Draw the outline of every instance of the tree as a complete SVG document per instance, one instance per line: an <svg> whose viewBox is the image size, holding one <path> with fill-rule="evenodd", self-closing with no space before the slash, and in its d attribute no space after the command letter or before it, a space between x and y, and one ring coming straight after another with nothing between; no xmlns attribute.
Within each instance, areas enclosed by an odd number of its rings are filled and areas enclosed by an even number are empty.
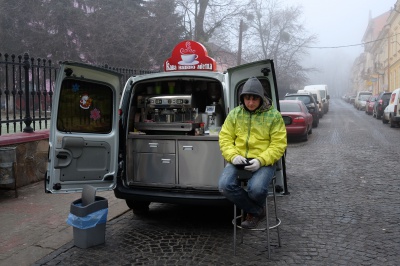
<svg viewBox="0 0 400 266"><path fill-rule="evenodd" d="M308 54L306 47L316 40L316 35L308 35L304 27L299 21L302 11L300 6L281 8L278 1L269 1L255 0L250 2L249 7L250 12L247 18L248 30L244 33L246 34L244 47L246 47L244 54L247 61L266 59L273 59L275 63L278 85L287 91L292 87L298 84L304 84L307 80L307 73L314 69L305 69L301 62L302 58Z"/></svg>
<svg viewBox="0 0 400 266"><path fill-rule="evenodd" d="M235 0L181 0L177 2L177 7L183 16L183 23L186 29L186 36L190 39L203 43L207 43L213 38L215 38L218 31L222 32L228 29L232 28L232 22L236 20L244 11L245 5L239 1Z"/></svg>
<svg viewBox="0 0 400 266"><path fill-rule="evenodd" d="M81 61L94 64L105 64L135 68L160 68L163 62L169 55L176 43L182 40L184 32L179 14L174 11L176 6L174 0L82 0L66 0L62 1L52 0L18 0L12 1L0 0L0 28L5 29L0 32L1 41L0 48L1 52L20 54L27 52L32 56L39 56L59 60L70 60Z"/></svg>

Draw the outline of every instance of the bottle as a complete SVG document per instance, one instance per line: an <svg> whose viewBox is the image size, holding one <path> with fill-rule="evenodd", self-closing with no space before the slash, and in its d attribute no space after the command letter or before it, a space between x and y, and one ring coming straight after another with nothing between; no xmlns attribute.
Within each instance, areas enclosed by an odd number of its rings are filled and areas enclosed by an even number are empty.
<svg viewBox="0 0 400 266"><path fill-rule="evenodd" d="M204 127L205 123L203 122L201 122L200 125L200 135L204 135L205 131L204 132Z"/></svg>

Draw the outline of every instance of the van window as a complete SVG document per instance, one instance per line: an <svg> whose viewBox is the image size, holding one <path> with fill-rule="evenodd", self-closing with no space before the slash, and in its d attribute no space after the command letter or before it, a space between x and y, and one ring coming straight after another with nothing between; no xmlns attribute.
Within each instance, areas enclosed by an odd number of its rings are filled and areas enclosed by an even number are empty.
<svg viewBox="0 0 400 266"><path fill-rule="evenodd" d="M110 133L112 128L113 104L113 91L108 85L73 79L65 79L61 85L60 96L60 100L58 108L57 124L57 128L59 131L70 132L93 133Z"/></svg>
<svg viewBox="0 0 400 266"><path fill-rule="evenodd" d="M282 102L280 102L281 113L282 112L302 112L300 105L296 103Z"/></svg>
<svg viewBox="0 0 400 266"><path fill-rule="evenodd" d="M325 96L326 93L325 90L319 90L320 92L321 98L326 98L326 94Z"/></svg>
<svg viewBox="0 0 400 266"><path fill-rule="evenodd" d="M287 96L286 95L285 100L299 100L303 102L305 104L310 104L311 102L310 96L297 96L293 95L291 96Z"/></svg>
<svg viewBox="0 0 400 266"><path fill-rule="evenodd" d="M368 100L368 98L372 95L370 94L359 94L359 98L357 99L364 101Z"/></svg>

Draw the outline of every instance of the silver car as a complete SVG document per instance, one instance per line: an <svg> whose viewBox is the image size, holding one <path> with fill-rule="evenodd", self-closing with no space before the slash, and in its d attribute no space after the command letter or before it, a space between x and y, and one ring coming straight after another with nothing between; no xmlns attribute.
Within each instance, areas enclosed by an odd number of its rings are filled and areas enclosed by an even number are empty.
<svg viewBox="0 0 400 266"><path fill-rule="evenodd" d="M372 92L364 91L360 92L358 92L356 98L355 97L354 107L358 110L365 110L366 104L366 102L368 99L372 94Z"/></svg>

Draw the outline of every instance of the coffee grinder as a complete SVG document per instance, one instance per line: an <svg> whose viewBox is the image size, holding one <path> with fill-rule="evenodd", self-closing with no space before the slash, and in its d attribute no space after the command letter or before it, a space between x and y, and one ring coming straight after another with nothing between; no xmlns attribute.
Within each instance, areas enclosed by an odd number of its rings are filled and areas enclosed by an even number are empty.
<svg viewBox="0 0 400 266"><path fill-rule="evenodd" d="M210 83L208 87L208 95L212 102L212 104L207 106L206 107L205 113L207 114L207 126L206 131L211 129L212 128L220 127L222 124L222 109L219 103L219 102L221 95L220 88L218 88L216 83Z"/></svg>

